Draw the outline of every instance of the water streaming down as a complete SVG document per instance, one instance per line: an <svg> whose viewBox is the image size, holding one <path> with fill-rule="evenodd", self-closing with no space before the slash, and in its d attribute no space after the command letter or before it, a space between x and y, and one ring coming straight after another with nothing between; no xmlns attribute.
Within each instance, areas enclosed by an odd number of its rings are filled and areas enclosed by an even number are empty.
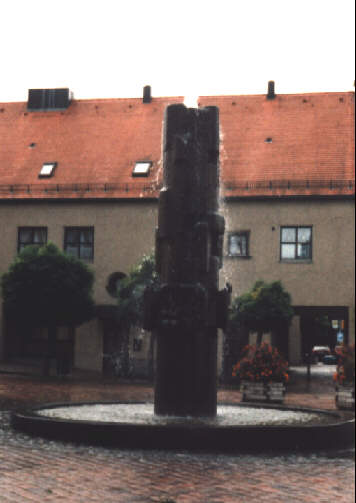
<svg viewBox="0 0 356 503"><path fill-rule="evenodd" d="M230 354L230 346L231 338L225 331L221 335L222 348L221 375L230 380L232 369L232 364ZM225 234L234 230L232 225L230 213L229 213L222 185L220 183L218 196L219 204L219 209L225 221ZM220 274L220 285L233 284L233 270L236 269L237 263L230 260L224 260ZM219 136L220 145L219 166L219 171L222 172L224 168L224 162L228 159L228 155L224 146L224 132L220 123ZM235 291L233 295L237 295Z"/></svg>

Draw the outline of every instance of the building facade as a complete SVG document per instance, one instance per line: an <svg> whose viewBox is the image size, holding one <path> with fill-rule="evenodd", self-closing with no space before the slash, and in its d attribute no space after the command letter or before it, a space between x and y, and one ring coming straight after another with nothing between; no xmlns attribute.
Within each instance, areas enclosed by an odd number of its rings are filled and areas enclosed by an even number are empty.
<svg viewBox="0 0 356 503"><path fill-rule="evenodd" d="M239 295L251 288L256 280L280 280L291 295L295 316L286 338L286 351L292 363L300 363L313 344L327 343L333 347L342 333L345 342L354 342L354 107L354 93L323 93L296 95L276 95L270 84L268 95L208 97L199 97L199 106L217 105L220 111L221 139L220 149L222 210L226 218L225 253L221 282L230 281L234 295ZM0 132L3 146L0 152L0 224L2 239L0 250L0 274L6 271L18 252L26 245L52 242L65 251L86 261L95 271L95 300L98 307L98 318L68 334L62 329L62 339L71 341L75 367L101 370L120 329L115 322L115 300L112 294L112 285L154 247L154 234L157 218L157 200L162 178L161 140L164 111L168 104L184 102L182 97L154 98L146 87L143 99L91 100L71 100L68 90L53 91L48 101L48 89L30 93L28 103L0 103ZM15 333L1 315L0 324L1 354L3 358L38 354L47 335L35 331L32 335ZM149 345L148 335L134 333L131 338L131 352L139 373L144 373ZM329 319L329 329L320 332L314 321Z"/></svg>
<svg viewBox="0 0 356 503"><path fill-rule="evenodd" d="M352 199L335 199L302 198L298 199L267 199L235 201L228 202L228 233L226 237L224 274L234 287L234 291L239 294L250 290L256 280L281 281L284 287L291 295L295 313L285 346L285 350L291 363L301 363L314 345L327 345L334 348L337 343L337 334L342 331L345 342L354 342L354 290L352 277L354 273L354 203ZM313 320L326 318L330 324L330 329L319 333L313 325ZM244 243L238 247L234 242L235 235Z"/></svg>

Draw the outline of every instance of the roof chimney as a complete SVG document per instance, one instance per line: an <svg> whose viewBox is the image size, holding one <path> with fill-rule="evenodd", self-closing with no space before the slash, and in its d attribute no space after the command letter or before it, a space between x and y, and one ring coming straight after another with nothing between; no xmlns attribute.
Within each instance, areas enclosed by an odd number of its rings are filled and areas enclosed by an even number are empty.
<svg viewBox="0 0 356 503"><path fill-rule="evenodd" d="M143 103L150 103L152 99L151 94L151 86L147 86L149 85L145 86L144 85L143 92Z"/></svg>
<svg viewBox="0 0 356 503"><path fill-rule="evenodd" d="M64 110L68 108L70 104L72 96L68 88L57 88L53 89L28 89L28 99L27 106L28 110L33 111L43 111Z"/></svg>
<svg viewBox="0 0 356 503"><path fill-rule="evenodd" d="M273 81L269 81L268 84L268 90L267 99L274 99L276 95L275 92L275 82Z"/></svg>

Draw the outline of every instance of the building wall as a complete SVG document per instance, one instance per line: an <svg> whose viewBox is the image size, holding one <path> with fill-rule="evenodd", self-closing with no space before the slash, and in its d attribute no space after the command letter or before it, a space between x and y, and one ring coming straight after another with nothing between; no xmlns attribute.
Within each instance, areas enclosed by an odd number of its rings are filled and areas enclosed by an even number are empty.
<svg viewBox="0 0 356 503"><path fill-rule="evenodd" d="M94 261L89 264L95 272L94 296L96 304L115 304L115 300L106 291L107 278L112 273L117 271L128 273L131 267L139 261L144 253L150 253L154 246L154 232L156 224L156 204L148 201L131 202L127 201L113 202L92 202L88 201L72 202L58 202L42 203L30 202L22 203L18 201L14 203L1 203L0 208L0 224L2 239L0 251L0 274L6 272L17 254L18 226L44 226L48 228L47 239L63 250L65 226L94 226ZM77 330L75 363L80 368L101 368L101 351L102 344L100 327L93 322L82 326ZM3 321L0 317L0 326L4 332ZM0 333L0 342L4 334Z"/></svg>
<svg viewBox="0 0 356 503"><path fill-rule="evenodd" d="M233 285L233 296L242 294L251 288L256 280L274 281L281 280L284 287L291 294L293 306L347 306L349 314L349 341L354 342L355 327L354 322L354 259L355 255L354 244L354 200L288 200L240 200L227 203L224 209L227 229L225 247L224 267L222 277ZM280 261L280 226L312 226L312 260L291 263ZM227 257L227 233L241 230L250 230L250 258ZM298 355L300 350L295 341L290 345L294 355ZM296 331L297 320L291 330Z"/></svg>
<svg viewBox="0 0 356 503"><path fill-rule="evenodd" d="M102 328L100 325L100 320L95 319L76 328L74 352L74 367L80 369L88 369L100 372L102 371L103 361L103 345Z"/></svg>
<svg viewBox="0 0 356 503"><path fill-rule="evenodd" d="M220 275L222 285L228 280L233 286L233 297L249 290L258 278L267 281L280 280L291 295L293 305L304 306L347 306L349 310L349 327L350 341L354 341L354 200L250 200L228 201L223 207L226 224L224 267ZM51 202L1 203L0 208L0 225L2 237L0 252L0 274L6 271L17 253L17 232L19 226L48 226L48 239L63 250L64 226L94 226L94 260L92 264L95 274L95 301L99 304L115 304L115 300L108 294L105 288L108 276L117 271L128 273L131 267L139 261L144 253L148 253L154 248L154 233L157 217L157 203L147 201L138 201L98 202L82 201L78 202ZM280 261L280 226L313 226L313 256L311 262L284 263ZM93 322L78 328L76 340L76 363L77 367L101 369L102 336L99 324ZM227 236L229 231L250 230L250 258L232 258L227 255ZM300 354L300 344L290 336L290 349L295 356ZM291 331L298 333L298 324L295 319ZM87 335L90 340L90 344L85 343Z"/></svg>

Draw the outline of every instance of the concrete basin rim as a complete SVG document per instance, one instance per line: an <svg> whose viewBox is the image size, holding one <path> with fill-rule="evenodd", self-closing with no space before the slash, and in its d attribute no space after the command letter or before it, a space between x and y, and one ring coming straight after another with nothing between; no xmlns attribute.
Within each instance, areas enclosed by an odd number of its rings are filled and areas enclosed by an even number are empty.
<svg viewBox="0 0 356 503"><path fill-rule="evenodd" d="M300 407L291 407L283 405L278 405L259 403L219 403L218 406L230 406L238 408L246 408L267 409L307 413L312 413L335 418L335 420L324 424L301 423L262 425L223 425L203 423L175 422L164 424L138 424L127 422L100 421L83 419L71 419L47 416L37 413L42 410L66 407L71 407L91 405L144 405L151 404L153 402L143 401L80 401L78 402L51 402L20 409L11 413L11 418L31 419L43 423L48 422L62 424L79 424L91 426L116 427L141 429L148 428L153 430L162 428L169 429L199 429L203 428L209 430L261 430L266 429L271 431L276 429L291 430L294 428L303 429L334 427L355 423L355 417L353 413L348 411L338 411L315 409Z"/></svg>
<svg viewBox="0 0 356 503"><path fill-rule="evenodd" d="M147 404L147 402L120 402L106 401L104 402L82 402L76 403L44 404L11 413L11 424L14 429L32 436L41 437L49 440L66 441L88 445L99 445L110 448L164 450L196 452L237 453L252 452L256 453L269 452L287 452L333 450L348 449L354 446L355 431L354 416L330 411L316 411L333 418L339 416L340 422L315 424L255 425L220 425L216 424L179 422L168 424L142 424L80 420L47 417L37 414L39 410L50 407L102 404L125 404L140 403ZM262 408L262 404L256 404L257 408ZM304 409L310 413L314 409ZM288 408L273 407L280 410ZM239 403L231 405L239 407Z"/></svg>

